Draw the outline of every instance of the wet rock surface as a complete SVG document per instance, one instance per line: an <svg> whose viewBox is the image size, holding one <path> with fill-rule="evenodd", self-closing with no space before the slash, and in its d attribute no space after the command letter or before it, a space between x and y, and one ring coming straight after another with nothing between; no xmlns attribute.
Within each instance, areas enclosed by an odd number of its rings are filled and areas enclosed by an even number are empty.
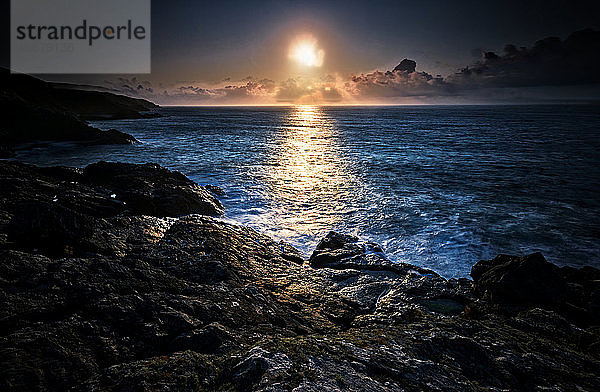
<svg viewBox="0 0 600 392"><path fill-rule="evenodd" d="M141 165L109 162L101 162L87 166L83 171L83 182L114 190L114 197L127 203L133 214L140 214L156 216L179 216L194 213L214 216L223 215L223 208L220 203L207 188L199 186L179 172L174 172L154 164Z"/></svg>
<svg viewBox="0 0 600 392"><path fill-rule="evenodd" d="M17 248L36 249L52 255L80 255L117 252L127 233L127 220L134 221L136 215L148 215L158 217L176 217L195 213L213 216L223 215L223 207L215 196L180 173L171 171L154 164L137 165L133 164L102 162L90 165L83 169L60 167L37 167L16 162L0 161L0 201L3 211L2 219L4 248L13 246ZM161 225L152 224L145 230L154 231Z"/></svg>
<svg viewBox="0 0 600 392"><path fill-rule="evenodd" d="M498 309L513 313L524 308L538 306L550 309L580 325L596 325L600 319L600 270L590 267L578 269L566 266L561 268L546 261L541 253L535 253L524 257L500 255L491 260L478 262L473 268L471 274L474 280L474 291L477 296L492 304Z"/></svg>
<svg viewBox="0 0 600 392"><path fill-rule="evenodd" d="M555 267L536 254L522 258L505 256L475 264L472 279L446 279L429 270L388 261L379 246L334 231L325 237L308 261L290 245L277 242L246 227L231 224L206 214L219 215L223 208L191 211L197 204L175 200L199 199L221 207L213 196L181 175L153 165L130 166L100 162L83 170L67 168L39 168L14 162L0 162L0 387L4 390L91 390L382 391L435 390L443 391L558 390L597 390L600 367L600 323L598 319L598 270L587 267L581 270Z"/></svg>

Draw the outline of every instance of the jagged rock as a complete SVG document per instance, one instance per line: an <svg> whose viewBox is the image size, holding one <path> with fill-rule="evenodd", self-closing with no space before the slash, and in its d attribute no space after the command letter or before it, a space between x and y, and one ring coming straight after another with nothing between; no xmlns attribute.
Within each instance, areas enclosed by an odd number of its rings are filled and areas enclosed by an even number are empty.
<svg viewBox="0 0 600 392"><path fill-rule="evenodd" d="M330 231L326 237L319 242L315 250L308 261L313 268L352 269L376 271L389 271L404 275L412 271L416 271L422 274L428 274L437 275L435 272L403 263L394 263L386 259L380 246L375 243L362 241L357 237Z"/></svg>
<svg viewBox="0 0 600 392"><path fill-rule="evenodd" d="M195 183L179 172L174 172L155 164L140 165L121 163L100 162L86 167L83 172L83 182L102 186L112 190L116 198L127 203L134 214L139 214L176 217L193 213L197 213L214 216L223 215L223 208L220 202L209 192Z"/></svg>
<svg viewBox="0 0 600 392"><path fill-rule="evenodd" d="M81 240L90 236L94 226L94 218L57 204L51 202L29 201L17 205L17 211L10 224L9 238L24 246L33 245L37 248L45 250L49 254L59 256L65 254L74 255L74 249L81 249Z"/></svg>
<svg viewBox="0 0 600 392"><path fill-rule="evenodd" d="M225 191L221 188L217 186L209 184L208 184L204 186L207 190L217 196L225 196Z"/></svg>
<svg viewBox="0 0 600 392"><path fill-rule="evenodd" d="M73 390L82 392L112 390L117 391L142 391L165 390L188 391L204 391L211 390L217 370L214 366L206 362L205 356L196 352L188 350L183 352L179 352L169 355L160 355L127 362L101 369L88 380L76 386Z"/></svg>
<svg viewBox="0 0 600 392"><path fill-rule="evenodd" d="M285 379L292 364L287 355L280 353L272 353L265 350L260 347L255 347L246 355L240 363L235 366L233 370L232 381L238 385L241 391L251 391L257 388L263 388L272 387L274 381Z"/></svg>
<svg viewBox="0 0 600 392"><path fill-rule="evenodd" d="M248 228L201 214L172 218L134 215L131 205L111 196L125 165L108 171L107 178L70 168L38 168L13 162L0 162L0 365L0 390L88 390L295 391L406 391L595 390L600 369L600 323L597 316L599 270L550 267L537 255L524 258L505 257L481 263L474 269L475 297L472 280L446 278L409 264L393 266L377 245L332 232L321 242L308 264L297 250ZM9 229L37 226L43 233L76 242L75 254L58 254L36 247L40 240L30 232L29 243L7 241ZM174 173L145 165L129 170L147 181L150 194L152 182L189 184ZM565 282L562 294L538 301L555 273ZM537 302L522 301L507 289L522 284L532 288ZM33 202L41 212L26 214L23 202ZM162 188L161 192L180 192L179 186ZM45 227L51 223L59 235ZM526 286L517 293L527 294Z"/></svg>
<svg viewBox="0 0 600 392"><path fill-rule="evenodd" d="M484 297L492 303L511 303L515 304L524 303L554 303L563 299L566 288L566 281L561 275L558 267L546 261L540 253L535 253L521 258L501 255L489 261L481 261L473 266L471 274L475 282L474 286L476 294Z"/></svg>
<svg viewBox="0 0 600 392"><path fill-rule="evenodd" d="M6 230L7 240L29 249L37 249L52 255L83 255L87 252L100 253L123 252L121 239L144 223L139 220L131 229L122 226L123 220L106 221L106 219L125 215L140 214L175 217L192 213L219 215L223 213L223 206L213 195L180 173L170 171L157 165L143 165L100 163L89 166L83 170L62 167L42 168L15 162L0 162L0 200L3 204L7 219ZM150 231L161 225L155 222L146 229Z"/></svg>
<svg viewBox="0 0 600 392"><path fill-rule="evenodd" d="M474 291L476 295L493 304L510 306L518 308L535 306L539 306L554 310L580 323L587 324L596 324L600 319L600 272L596 269L587 267L581 270L570 267L559 267L546 261L541 252L521 257L500 255L492 260L479 262L472 267L471 275L474 280Z"/></svg>
<svg viewBox="0 0 600 392"><path fill-rule="evenodd" d="M214 323L199 330L197 329L177 336L172 344L172 349L176 351L192 350L197 352L210 354L218 351L224 343L225 341L232 340L231 335L227 332L225 328L217 323Z"/></svg>

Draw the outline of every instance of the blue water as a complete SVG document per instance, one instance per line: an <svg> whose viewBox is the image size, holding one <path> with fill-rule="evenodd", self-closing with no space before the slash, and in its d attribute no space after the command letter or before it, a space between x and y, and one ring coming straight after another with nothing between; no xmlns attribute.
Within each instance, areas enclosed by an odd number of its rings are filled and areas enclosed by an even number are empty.
<svg viewBox="0 0 600 392"><path fill-rule="evenodd" d="M473 263L502 253L521 254L542 250L547 259L560 265L600 265L600 106L478 106L350 108L301 106L281 108L160 108L165 118L93 122L102 129L115 128L132 134L143 143L132 146L100 146L83 149L61 144L20 153L18 159L38 164L82 166L100 160L156 163L181 171L199 183L219 185L228 193L222 199L228 217L279 239L285 239L309 255L319 239L332 229L357 235L381 243L391 259L431 268L448 277L467 276Z"/></svg>

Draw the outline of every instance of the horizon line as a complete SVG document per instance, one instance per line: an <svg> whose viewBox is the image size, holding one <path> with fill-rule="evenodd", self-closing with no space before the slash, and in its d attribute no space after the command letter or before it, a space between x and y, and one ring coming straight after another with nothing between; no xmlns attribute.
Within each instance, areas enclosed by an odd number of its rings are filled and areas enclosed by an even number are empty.
<svg viewBox="0 0 600 392"><path fill-rule="evenodd" d="M152 102L160 107L223 107L286 107L309 106L336 107L407 107L430 106L512 106L535 105L543 106L544 105L600 105L600 102L584 100L586 101L570 101L550 102L546 101L528 102L504 102L474 103L406 103L402 104L396 103L383 103L371 104L367 103L353 104L323 104L319 103L309 104L297 104L293 103L279 104L165 104L163 105Z"/></svg>

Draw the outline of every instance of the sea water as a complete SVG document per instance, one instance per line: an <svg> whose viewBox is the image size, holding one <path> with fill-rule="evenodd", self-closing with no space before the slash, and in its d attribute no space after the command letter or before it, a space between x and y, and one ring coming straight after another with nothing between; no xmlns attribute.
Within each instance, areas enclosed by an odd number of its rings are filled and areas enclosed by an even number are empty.
<svg viewBox="0 0 600 392"><path fill-rule="evenodd" d="M114 128L134 135L141 143L130 146L100 146L77 148L69 144L57 144L18 153L17 159L37 164L83 166L101 160L141 163L154 162L183 173L199 183L221 186L227 194L220 198L226 209L226 217L280 240L284 239L309 255L321 238L331 230L352 234L381 244L390 259L430 268L447 277L466 277L475 262L504 253L521 255L541 250L548 260L561 265L580 266L590 264L600 268L600 106L572 105L538 105L526 106L323 107L319 106L209 108L203 107L170 107L158 109L161 118L92 122L94 126L104 129Z"/></svg>

